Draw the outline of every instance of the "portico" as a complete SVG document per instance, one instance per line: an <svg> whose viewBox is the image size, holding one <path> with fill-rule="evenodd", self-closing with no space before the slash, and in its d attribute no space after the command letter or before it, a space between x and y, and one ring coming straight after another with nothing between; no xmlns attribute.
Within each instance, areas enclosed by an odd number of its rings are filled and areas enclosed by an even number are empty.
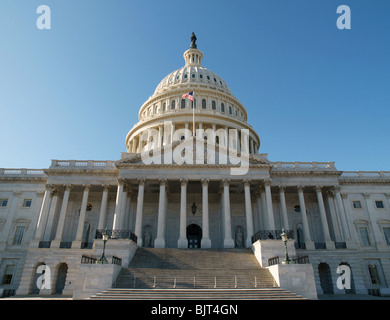
<svg viewBox="0 0 390 320"><path fill-rule="evenodd" d="M140 158L127 155L116 163L118 179L109 175L97 184L90 178L87 184L82 175L67 184L57 184L53 175L52 183L47 185L33 246L37 247L48 242L51 248L71 247L78 248L87 246L94 238L96 229L108 228L119 234L123 231L136 234L138 246L188 248L187 226L194 224L202 229L201 248L220 248L251 247L252 237L258 230L293 230L299 246L304 246L308 251L317 248L333 249L336 244L348 240L348 234L344 235L342 210L337 199L337 188L332 185L333 181L323 181L325 186L311 185L303 178L298 179L296 185L283 183L282 172L272 164L263 159L251 157L249 173L244 178L230 175L230 165L196 165L188 166L188 170L178 171L175 165L144 165L137 160ZM94 201L94 216L89 215L87 204ZM67 228L67 220L75 227L73 232ZM332 176L334 170L323 172ZM332 217L337 209L338 218ZM52 169L59 165L54 161ZM71 213L76 209L77 216ZM68 170L72 170L72 166L67 166Z"/></svg>

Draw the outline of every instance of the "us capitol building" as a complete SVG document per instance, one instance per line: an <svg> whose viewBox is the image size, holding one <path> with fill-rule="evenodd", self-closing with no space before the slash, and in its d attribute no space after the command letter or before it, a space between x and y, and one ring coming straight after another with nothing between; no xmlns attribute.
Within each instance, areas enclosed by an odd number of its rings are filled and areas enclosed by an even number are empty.
<svg viewBox="0 0 390 320"><path fill-rule="evenodd" d="M260 137L248 122L248 112L221 77L202 65L203 54L198 48L193 34L190 48L184 52L185 66L167 75L139 110L138 121L130 130L125 139L126 150L119 160L96 161L92 160L53 160L48 169L0 169L0 296L39 294L44 295L60 294L78 299L115 287L121 274L142 258L139 253L157 256L161 252L192 255L209 252L250 255L258 261L258 268L268 270L274 279L273 287L280 287L313 299L322 294L360 294L389 295L390 273L390 172L339 171L333 162L284 162L268 160L267 154L259 153ZM45 284L40 286L38 276L46 274ZM283 265L287 248L291 262ZM103 255L109 263L94 263ZM290 239L281 241L282 228ZM182 96L193 91L193 101ZM214 275L212 282L215 289L219 280ZM340 266L347 267L348 272L341 274ZM130 287L136 287L135 275ZM235 275L235 288L240 285ZM154 276L154 288L159 280ZM230 264L223 266L228 273ZM101 240L107 233L108 241Z"/></svg>

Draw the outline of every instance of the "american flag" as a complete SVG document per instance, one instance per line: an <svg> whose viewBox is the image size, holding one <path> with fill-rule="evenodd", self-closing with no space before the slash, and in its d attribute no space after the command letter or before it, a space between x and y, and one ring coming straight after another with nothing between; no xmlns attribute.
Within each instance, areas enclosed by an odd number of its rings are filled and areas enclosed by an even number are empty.
<svg viewBox="0 0 390 320"><path fill-rule="evenodd" d="M194 101L193 95L193 91L190 92L185 94L181 97L184 99L188 98L190 101Z"/></svg>

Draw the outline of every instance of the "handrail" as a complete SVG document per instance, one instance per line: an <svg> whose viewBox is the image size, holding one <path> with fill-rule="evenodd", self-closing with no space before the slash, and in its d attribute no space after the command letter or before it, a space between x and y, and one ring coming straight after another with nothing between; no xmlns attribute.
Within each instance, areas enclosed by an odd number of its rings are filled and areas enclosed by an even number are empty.
<svg viewBox="0 0 390 320"><path fill-rule="evenodd" d="M235 275L230 277L204 276L206 277L194 276L183 278L175 276L166 277L162 276L154 275L145 276L133 275L127 280L131 287L136 288L165 288L167 289L172 288L176 289L184 288L188 289L195 288L233 289L237 289L241 286L247 288L266 288L275 286L274 279L271 286L269 278L266 282L262 282L256 275L242 277ZM217 278L221 279L219 282Z"/></svg>
<svg viewBox="0 0 390 320"><path fill-rule="evenodd" d="M289 260L289 264L308 264L310 263L309 258L306 254L305 256L298 256L290 257ZM284 257L275 256L268 259L268 266L272 266L275 265L280 264L280 260L284 261Z"/></svg>
<svg viewBox="0 0 390 320"><path fill-rule="evenodd" d="M252 243L256 242L258 240L263 240L274 239L281 240L281 235L283 231L281 230L258 230L252 237ZM290 239L294 239L294 231L292 230L285 230L284 232L287 234L289 240Z"/></svg>
<svg viewBox="0 0 390 320"><path fill-rule="evenodd" d="M81 259L81 263L84 264L96 264L98 260L99 259L91 256L82 255ZM123 265L122 264L122 259L118 257L114 256L112 256L111 260L111 264L115 264L119 266Z"/></svg>

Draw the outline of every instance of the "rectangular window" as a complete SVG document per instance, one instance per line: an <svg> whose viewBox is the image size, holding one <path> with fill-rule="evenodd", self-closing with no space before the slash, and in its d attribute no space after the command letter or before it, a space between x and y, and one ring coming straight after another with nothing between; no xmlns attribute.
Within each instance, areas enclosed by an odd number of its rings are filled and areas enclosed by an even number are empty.
<svg viewBox="0 0 390 320"><path fill-rule="evenodd" d="M3 275L1 285L7 285L11 284L11 283L15 268L15 265L7 265L5 269L5 271Z"/></svg>
<svg viewBox="0 0 390 320"><path fill-rule="evenodd" d="M383 228L383 231L385 236L386 244L389 245L390 245L390 227L387 227Z"/></svg>
<svg viewBox="0 0 390 320"><path fill-rule="evenodd" d="M0 207L6 207L8 202L8 199L0 199Z"/></svg>
<svg viewBox="0 0 390 320"><path fill-rule="evenodd" d="M361 203L360 201L353 201L353 208L357 209L361 209L362 208Z"/></svg>
<svg viewBox="0 0 390 320"><path fill-rule="evenodd" d="M17 226L15 233L15 234L12 245L20 245L22 242L23 237L25 230L25 226Z"/></svg>
<svg viewBox="0 0 390 320"><path fill-rule="evenodd" d="M375 264L371 264L369 265L368 266L368 270L370 277L371 283L374 285L379 285L381 284L378 272L377 267Z"/></svg>
<svg viewBox="0 0 390 320"><path fill-rule="evenodd" d="M31 207L32 201L32 199L24 199L23 203L23 207Z"/></svg>
<svg viewBox="0 0 390 320"><path fill-rule="evenodd" d="M376 208L384 208L383 201L375 201Z"/></svg>
<svg viewBox="0 0 390 320"><path fill-rule="evenodd" d="M368 231L366 227L361 227L360 229L359 227L360 238L361 236L361 241L363 246L370 246L369 236L368 235Z"/></svg>

